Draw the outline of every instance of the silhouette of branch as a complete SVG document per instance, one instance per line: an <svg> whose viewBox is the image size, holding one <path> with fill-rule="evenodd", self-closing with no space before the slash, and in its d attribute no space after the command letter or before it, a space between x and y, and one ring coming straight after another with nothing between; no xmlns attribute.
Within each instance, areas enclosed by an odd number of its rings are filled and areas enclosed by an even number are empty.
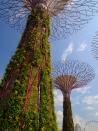
<svg viewBox="0 0 98 131"><path fill-rule="evenodd" d="M70 94L72 89L79 88L84 86L88 84L88 82L89 82L93 79L95 75L94 71L91 66L85 63L74 60L75 61L69 60L65 61L64 63L60 63L60 62L55 64L54 66L53 77L54 79L54 83L55 87L56 87L62 91L62 93L66 93Z"/></svg>
<svg viewBox="0 0 98 131"><path fill-rule="evenodd" d="M91 44L92 49L92 53L94 57L98 60L98 32L96 32L95 36L93 37L92 46Z"/></svg>
<svg viewBox="0 0 98 131"><path fill-rule="evenodd" d="M98 4L97 0L59 0L1 0L0 3L0 18L8 23L13 27L14 27L19 30L24 29L26 22L27 18L31 13L34 8L40 8L44 9L48 11L48 13L52 19L51 24L51 38L58 38L67 36L74 32L78 31L84 24L88 23L89 19L90 21L94 15L95 14L98 12Z"/></svg>

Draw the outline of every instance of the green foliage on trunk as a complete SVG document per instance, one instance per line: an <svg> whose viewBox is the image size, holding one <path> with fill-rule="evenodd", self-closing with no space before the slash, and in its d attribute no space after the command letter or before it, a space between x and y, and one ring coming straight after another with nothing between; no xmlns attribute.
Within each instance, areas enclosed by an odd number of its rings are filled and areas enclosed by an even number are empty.
<svg viewBox="0 0 98 131"><path fill-rule="evenodd" d="M74 126L72 114L71 104L70 97L66 96L64 96L63 107L63 131L74 131Z"/></svg>
<svg viewBox="0 0 98 131"><path fill-rule="evenodd" d="M52 89L50 74L51 70L50 53L50 45L48 42L48 37L50 33L49 26L50 20L48 15L47 12L39 9L33 9L32 13L31 14L28 18L27 25L21 40L17 49L15 53L7 67L4 77L2 80L0 87L0 131L53 131L57 131L56 119L55 118L54 107ZM40 105L38 105L38 84L39 82L40 94ZM38 79L39 73L40 71L40 80Z"/></svg>

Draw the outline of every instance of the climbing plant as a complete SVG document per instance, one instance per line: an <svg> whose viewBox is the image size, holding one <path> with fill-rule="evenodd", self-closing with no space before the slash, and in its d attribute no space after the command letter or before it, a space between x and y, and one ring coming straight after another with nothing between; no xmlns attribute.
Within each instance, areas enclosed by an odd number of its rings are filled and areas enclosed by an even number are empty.
<svg viewBox="0 0 98 131"><path fill-rule="evenodd" d="M56 120L55 118L54 107L52 90L50 74L51 70L50 59L50 46L48 42L49 30L49 22L50 20L48 15L46 11L43 11L39 8L33 10L31 15L28 18L28 20L25 31L15 53L7 67L4 77L0 86L0 131L6 131L4 130L13 131L17 130L22 131L20 130L29 131L57 131ZM33 20L31 19L35 19L36 21L32 22Z"/></svg>

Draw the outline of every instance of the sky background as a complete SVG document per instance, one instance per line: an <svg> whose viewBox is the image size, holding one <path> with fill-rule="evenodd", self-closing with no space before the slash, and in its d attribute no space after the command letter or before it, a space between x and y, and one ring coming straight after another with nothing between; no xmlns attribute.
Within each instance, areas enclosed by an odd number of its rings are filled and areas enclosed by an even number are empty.
<svg viewBox="0 0 98 131"><path fill-rule="evenodd" d="M98 131L98 123L97 123L98 119L98 60L94 59L91 50L91 45L92 39L98 29L98 15L97 15L88 23L90 24L84 25L84 28L76 33L72 34L69 38L58 40L52 41L54 40L50 40L51 44L51 52L52 60L53 62L59 60L73 59L88 63L89 64L94 68L96 75L95 79L91 82L85 87L81 89L76 89L72 91L71 95L72 107L73 111L73 115L75 123L80 123L83 129L87 121L96 121L97 124L94 125L95 124L91 123L96 127L92 129L91 127L90 129L87 127L86 131ZM21 33L18 32L12 28L8 27L10 26L4 23L5 22L0 22L0 77L2 78L3 75L6 67L17 46L19 42L21 37ZM63 126L62 125L62 105L63 99L62 94L59 90L55 90L54 88L55 105L57 117L57 119L59 127Z"/></svg>

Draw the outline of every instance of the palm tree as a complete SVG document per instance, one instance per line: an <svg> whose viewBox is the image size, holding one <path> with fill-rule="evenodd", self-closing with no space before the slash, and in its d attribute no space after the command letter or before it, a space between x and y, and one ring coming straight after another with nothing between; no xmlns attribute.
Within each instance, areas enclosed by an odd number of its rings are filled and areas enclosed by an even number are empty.
<svg viewBox="0 0 98 131"><path fill-rule="evenodd" d="M70 96L72 89L74 89L82 87L88 84L88 82L89 82L93 79L95 75L93 70L91 66L82 62L76 61L74 61L68 60L63 63L58 62L60 63L55 64L53 72L54 84L54 85L56 88L61 90L63 95L63 124L62 131L74 131L74 125L72 116L72 112L71 105Z"/></svg>
<svg viewBox="0 0 98 131"><path fill-rule="evenodd" d="M11 26L18 27L19 30L21 27L25 27L25 29L15 53L12 57L6 69L4 76L0 85L0 131L8 130L12 131L19 130L30 130L35 131L39 130L48 131L57 131L57 129L54 110L54 106L50 74L51 70L50 49L50 45L48 41L48 38L50 34L50 23L52 26L52 35L50 36L58 37L58 34L66 33L70 33L79 29L81 25L85 24L92 16L97 10L98 3L93 0L82 0L81 2L77 0L76 1L64 0L6 0L0 0L0 18L9 23ZM52 18L52 23L50 22ZM26 20L26 25L24 24ZM69 18L68 16L69 13Z"/></svg>

